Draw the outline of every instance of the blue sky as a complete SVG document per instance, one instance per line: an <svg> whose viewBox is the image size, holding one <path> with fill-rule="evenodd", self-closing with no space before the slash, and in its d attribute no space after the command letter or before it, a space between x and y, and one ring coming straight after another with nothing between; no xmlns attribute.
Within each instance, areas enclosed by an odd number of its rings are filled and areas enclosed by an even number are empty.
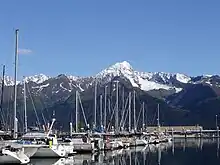
<svg viewBox="0 0 220 165"><path fill-rule="evenodd" d="M23 49L29 49L33 52L19 55L19 77L24 76L42 73L53 76L61 73L84 76L95 74L108 66L117 62L127 60L136 70L145 71L179 72L191 75L212 74L220 74L220 0L113 0L68 0L64 1L54 0L39 0L35 1L25 0L1 0L0 5L0 64L7 64L7 74L13 75L14 43L14 28L20 28L19 47Z"/></svg>

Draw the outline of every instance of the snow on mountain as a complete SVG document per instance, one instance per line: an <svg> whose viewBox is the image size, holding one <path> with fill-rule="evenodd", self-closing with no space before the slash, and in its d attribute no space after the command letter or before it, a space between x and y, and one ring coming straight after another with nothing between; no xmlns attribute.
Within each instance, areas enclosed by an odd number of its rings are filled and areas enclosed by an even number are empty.
<svg viewBox="0 0 220 165"><path fill-rule="evenodd" d="M72 82L77 81L80 77L70 75L68 76L67 76L70 81Z"/></svg>
<svg viewBox="0 0 220 165"><path fill-rule="evenodd" d="M212 77L214 75L207 74L205 75L202 76L204 77Z"/></svg>
<svg viewBox="0 0 220 165"><path fill-rule="evenodd" d="M129 80L133 87L137 87L141 89L146 91L163 89L168 90L174 90L177 92L181 91L184 84L189 83L194 83L192 84L200 83L215 84L220 85L220 78L210 75L205 75L194 77L190 77L184 74L177 73L155 72L140 72L135 70L127 61L122 61L124 62L119 62L113 65L112 65L98 73L97 75L89 77L82 77L62 74L55 77L50 77L43 74L36 75L27 77L25 79L27 83L32 82L39 84L35 87L40 89L47 88L55 89L61 91L66 91L71 92L73 88L77 88L82 91L88 89L97 79L104 84L112 80L115 76L120 76ZM10 86L14 85L13 79L9 76L5 76L5 85ZM45 82L45 81L49 80L49 85ZM18 81L17 83L23 84Z"/></svg>
<svg viewBox="0 0 220 165"><path fill-rule="evenodd" d="M39 92L43 90L43 88L45 88L49 86L49 83L45 84L44 84L37 86L31 87L34 89L38 89L37 92Z"/></svg>
<svg viewBox="0 0 220 165"><path fill-rule="evenodd" d="M124 61L125 62L117 63L102 71L96 75L96 78L102 79L106 77L110 77L109 78L110 81L112 77L118 76L122 76L122 75L126 77L131 83L134 87L139 87L139 85L135 82L138 81L138 77L136 76L132 67L128 62Z"/></svg>
<svg viewBox="0 0 220 165"><path fill-rule="evenodd" d="M36 82L34 83L40 84L49 79L50 77L43 74L38 74L40 75L28 76L30 77L25 77L26 82Z"/></svg>
<svg viewBox="0 0 220 165"><path fill-rule="evenodd" d="M5 86L13 86L14 85L14 81L13 78L9 77L10 76L5 76L4 81ZM19 82L20 81L17 81L17 85ZM2 83L2 79L1 77L1 81Z"/></svg>
<svg viewBox="0 0 220 165"><path fill-rule="evenodd" d="M13 78L9 76L5 76L4 81L4 85L7 86L13 86L14 84L14 79ZM0 79L0 84L2 81L2 76ZM21 83L19 82L21 81L17 81L17 84Z"/></svg>
<svg viewBox="0 0 220 165"><path fill-rule="evenodd" d="M105 75L120 76L122 74L129 75L133 74L134 71L132 67L128 62L124 61L125 62L117 63L102 71L95 76L101 78L107 76Z"/></svg>
<svg viewBox="0 0 220 165"><path fill-rule="evenodd" d="M178 81L184 83L188 83L191 79L191 78L183 74L180 74L178 72L175 76Z"/></svg>
<svg viewBox="0 0 220 165"><path fill-rule="evenodd" d="M211 86L220 87L220 76L218 75L201 75L203 76L199 76L193 77L189 83L196 84L202 84L200 83L204 84L207 84Z"/></svg>
<svg viewBox="0 0 220 165"><path fill-rule="evenodd" d="M170 79L175 77L176 76L177 81L184 82L184 83L188 82L190 78L184 75L180 74L174 74L159 72L151 73L153 72L141 72L135 71L129 63L125 61L124 61L120 63L117 63L102 71L95 76L101 79L105 77L109 77L109 79L114 76L123 76L127 78L131 83L134 87L138 87L142 89L143 90L147 91L156 89L156 90L161 89L165 89L167 90L174 89L177 91L176 92L181 90L181 88L178 88L169 83L169 81Z"/></svg>

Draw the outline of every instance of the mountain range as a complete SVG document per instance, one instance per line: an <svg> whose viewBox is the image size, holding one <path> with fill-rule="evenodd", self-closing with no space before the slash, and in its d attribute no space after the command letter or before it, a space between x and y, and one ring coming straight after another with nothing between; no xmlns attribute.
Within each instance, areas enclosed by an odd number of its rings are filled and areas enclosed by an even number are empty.
<svg viewBox="0 0 220 165"><path fill-rule="evenodd" d="M184 74L178 73L152 72L144 72L136 71L128 62L124 61L125 62L119 62L105 69L93 76L83 77L61 74L55 77L48 76L41 74L27 77L22 81L17 81L18 89L18 102L17 106L19 110L18 115L22 119L23 101L23 83L26 82L27 99L27 103L29 119L29 124L34 124L38 117L41 122L45 122L51 117L53 112L55 111L59 127L68 127L68 121L74 121L75 105L75 90L79 91L80 93L82 104L89 123L93 123L94 113L94 92L96 83L98 87L97 96L97 110L99 106L100 95L104 95L105 86L107 86L107 97L111 102L110 106L106 107L110 109L114 109L116 95L115 93L116 81L119 81L119 96L120 100L119 107L120 112L126 109L124 101L125 102L129 92L136 91L136 106L137 110L135 115L139 115L142 101L147 104L148 124L155 124L154 118L158 102L161 106L161 116L162 124L177 125L191 124L190 125L200 124L206 127L215 127L215 115L220 113L220 103L219 99L220 93L220 76L216 75L211 75L189 76ZM10 121L13 107L13 90L14 82L12 78L8 76L5 76L4 81L5 86L4 90L3 111L4 111L3 116L5 120ZM96 114L100 116L99 112Z"/></svg>

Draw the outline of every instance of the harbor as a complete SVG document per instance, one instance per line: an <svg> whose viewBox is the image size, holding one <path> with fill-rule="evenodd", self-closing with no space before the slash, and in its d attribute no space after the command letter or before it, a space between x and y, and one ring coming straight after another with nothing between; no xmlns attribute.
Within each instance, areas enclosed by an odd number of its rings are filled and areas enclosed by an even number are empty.
<svg viewBox="0 0 220 165"><path fill-rule="evenodd" d="M52 1L8 0L1 3L0 10L1 29L0 34L0 159L0 165L144 165L220 165L220 71L219 67L220 55L220 20L220 1L191 0L179 1L129 1L125 0L67 1Z"/></svg>
<svg viewBox="0 0 220 165"><path fill-rule="evenodd" d="M111 89L115 94L115 100L110 98L107 94L108 85L104 87L104 94L101 94L97 95L98 86L96 81L94 96L94 110L93 114L94 118L94 122L89 124L81 100L80 92L76 89L75 96L75 109L73 110L76 117L69 122L69 133L63 136L59 135L54 127L56 123L56 114L54 111L51 117L51 121L46 124L40 124L39 117L36 112L36 121L37 125L29 127L28 125L27 104L26 102L28 89L26 86L26 82L25 77L23 83L23 102L24 110L22 113L24 114L22 119L18 120L17 105L17 85L18 59L18 37L19 29L15 29L15 56L14 79L14 84L13 115L13 128L8 130L6 122L2 120L3 124L2 130L0 133L1 140L0 157L0 164L9 164L13 163L20 164L26 164L30 162L30 159L37 158L45 159L48 158L63 158L81 153L94 153L104 151L112 151L122 149L130 149L130 147L146 146L152 144L168 143L172 142L173 138L169 133L160 130L160 105L158 104L156 113L157 115L157 129L149 132L147 128L147 115L145 107L145 102L142 103L141 110L137 112L136 101L137 99L135 90L131 91L127 94L123 93L123 100L119 99L119 81L114 81L115 89ZM80 126L82 115L83 117L84 127ZM113 105L113 109L111 106L107 106L107 98L109 101L109 105ZM19 127L20 123L24 123L22 127ZM98 109L97 102L99 98L99 107ZM0 112L3 117L5 112ZM3 67L3 78L5 72ZM4 90L4 82L2 87ZM104 105L103 102L103 96L104 95ZM139 124L141 120L143 124ZM111 117L107 119L110 114Z"/></svg>
<svg viewBox="0 0 220 165"><path fill-rule="evenodd" d="M179 139L172 143L170 143L153 145L134 147L127 149L122 149L111 151L92 153L76 154L72 156L65 158L43 159L31 159L29 164L34 165L58 165L71 164L76 165L89 164L101 165L99 164L114 165L126 165L141 164L145 165L160 164L169 165L174 159L183 161L180 155L188 155L187 157L192 160L194 159L204 152L209 154L213 156L213 158L217 163L219 160L219 143L215 140L208 139L202 141L193 139L183 140ZM187 153L190 152L190 154Z"/></svg>
<svg viewBox="0 0 220 165"><path fill-rule="evenodd" d="M175 139L181 138L185 139L193 138L201 140L207 138L219 138L219 127L216 119L216 130L206 130L199 126L161 126L160 117L161 106L158 102L155 114L156 126L149 125L147 103L142 101L140 110L137 109L137 103L138 98L135 90L131 90L125 94L125 92L119 93L119 88L123 87L118 80L113 81L114 88L109 89L109 86L104 86L104 90L100 92L97 81L95 82L94 95L94 109L92 122L89 123L81 99L81 94L77 89L75 93L75 107L72 112L74 115L69 123L69 131L64 133L62 130L58 131L55 127L57 121L55 110L51 117L51 121L46 124L40 124L38 115L36 113L37 125L29 127L28 122L26 101L27 95L25 78L23 82L23 94L24 114L23 119L18 120L17 111L17 86L16 84L18 67L17 69L18 57L18 34L19 30L14 31L16 36L15 53L15 73L14 102L13 129L9 130L6 129L7 124L0 133L1 140L0 143L0 164L9 164L13 163L20 164L28 164L33 159L40 158L41 160L55 158L60 158L58 165L64 161L71 162L71 161L75 162L77 157L82 155L86 157L91 154L95 157L90 159L92 162L98 154L99 159L110 159L105 154L118 154L130 152L135 149L135 151L148 149L153 150L157 146L168 146L173 145ZM109 96L108 91L114 94L114 98ZM19 124L23 122L24 124L20 129Z"/></svg>

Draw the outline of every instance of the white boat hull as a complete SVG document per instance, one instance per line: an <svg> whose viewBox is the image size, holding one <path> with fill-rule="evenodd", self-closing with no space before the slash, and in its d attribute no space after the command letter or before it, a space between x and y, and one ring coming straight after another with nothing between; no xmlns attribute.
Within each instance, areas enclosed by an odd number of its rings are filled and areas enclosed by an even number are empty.
<svg viewBox="0 0 220 165"><path fill-rule="evenodd" d="M72 144L73 148L74 151L79 152L92 152L93 151L93 147L92 144L87 143L84 143L80 144Z"/></svg>
<svg viewBox="0 0 220 165"><path fill-rule="evenodd" d="M39 145L23 145L24 150L24 154L28 156L29 158L33 157L33 156L38 150L41 146Z"/></svg>
<svg viewBox="0 0 220 165"><path fill-rule="evenodd" d="M2 153L2 155L0 157L0 164L26 164L30 162L30 159L25 155L23 151L13 152L12 152L8 150L4 150L3 148Z"/></svg>
<svg viewBox="0 0 220 165"><path fill-rule="evenodd" d="M143 146L148 145L148 142L144 139L136 139L135 141L135 145L138 146Z"/></svg>
<svg viewBox="0 0 220 165"><path fill-rule="evenodd" d="M76 151L74 151L74 146L69 144L63 144L63 146L66 152L66 155L72 155L76 153Z"/></svg>
<svg viewBox="0 0 220 165"><path fill-rule="evenodd" d="M39 148L36 153L31 157L35 158L59 158L64 157L66 156L66 152L63 146L59 145L57 146L52 146L51 148L48 146L44 146Z"/></svg>

